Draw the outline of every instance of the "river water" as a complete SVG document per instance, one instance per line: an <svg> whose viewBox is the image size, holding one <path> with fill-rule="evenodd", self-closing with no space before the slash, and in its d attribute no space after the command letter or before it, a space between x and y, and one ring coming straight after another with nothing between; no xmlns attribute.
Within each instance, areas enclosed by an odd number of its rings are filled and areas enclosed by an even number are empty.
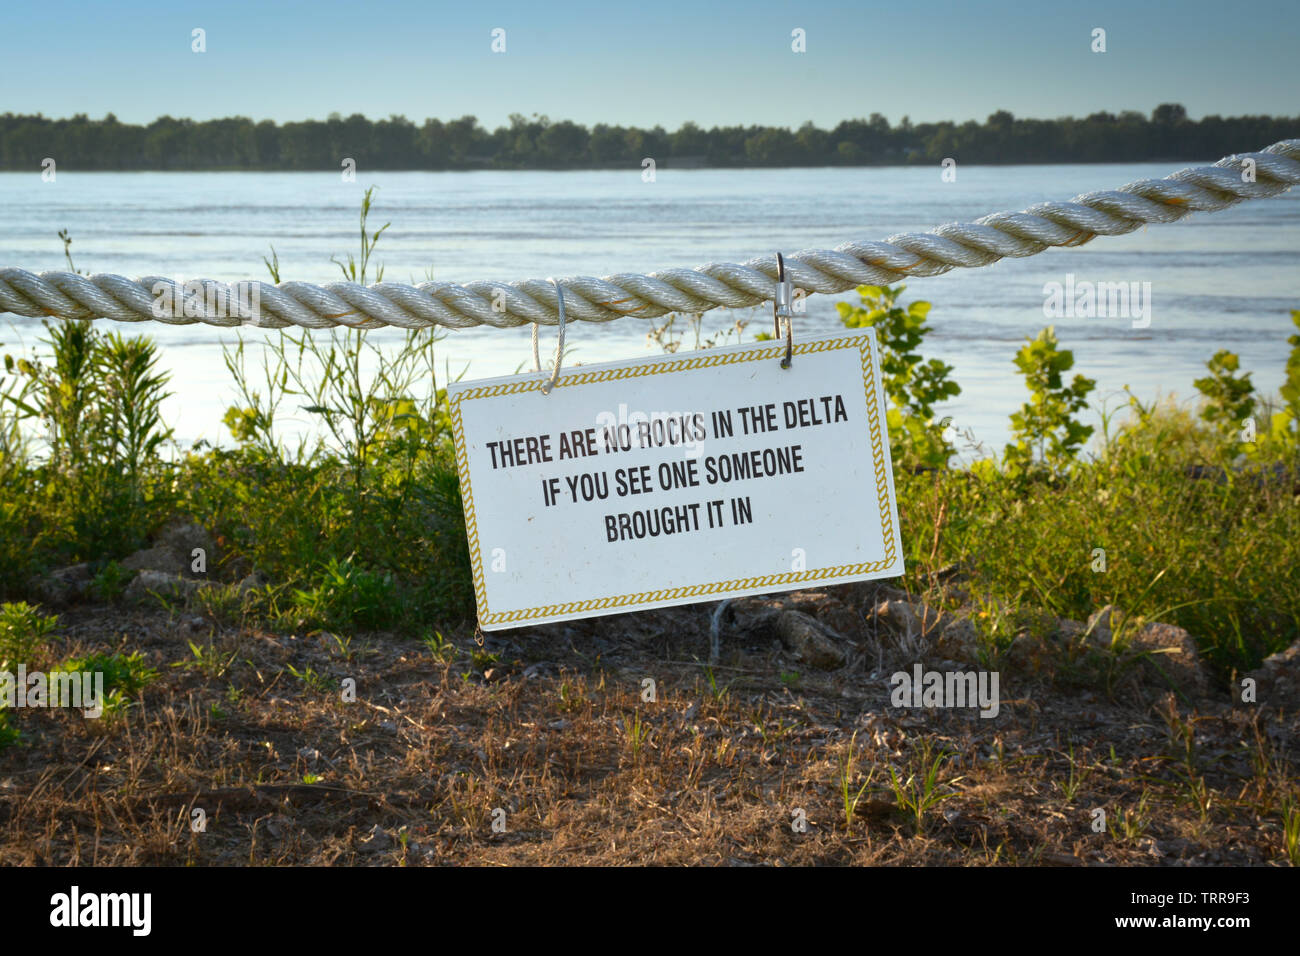
<svg viewBox="0 0 1300 956"><path fill-rule="evenodd" d="M345 184L338 173L82 173L61 168L52 184L34 174L0 173L0 263L35 271L66 268L58 229L70 230L76 267L82 271L228 280L269 277L261 259L275 245L284 278L324 282L340 276L330 259L357 253L359 202L365 186L377 185L371 227L391 222L375 253L389 281L502 279L581 274L599 275L725 261L918 230L1170 173L1168 165L1109 164L957 168L956 182L942 182L938 168L727 170L660 170L652 183L636 171L375 173ZM1290 309L1300 308L1300 191L1065 250L910 282L903 301L920 297L933 303L924 353L949 362L964 393L941 409L992 449L1007 441L1008 417L1028 395L1011 359L1022 340L1049 323L1076 357L1075 371L1098 380L1094 399L1118 406L1125 384L1146 400L1165 394L1190 403L1205 361L1220 347L1238 352L1260 391L1272 394L1283 380ZM220 418L235 396L220 351L235 333L199 325L180 327L133 325L157 338L172 377L167 416L180 440L229 441ZM440 363L470 379L511 373L531 359L528 330L456 330L441 343ZM1046 283L1150 282L1149 325L1124 317L1047 317ZM574 323L569 329L570 365L654 355L645 335L652 321L628 318L605 324ZM856 295L811 296L795 334L829 333L840 326L833 304ZM705 332L749 318L746 338L770 328L770 308L705 314ZM4 352L37 343L40 321L0 315ZM374 337L395 342L402 333L385 329ZM249 328L250 343L273 333Z"/></svg>

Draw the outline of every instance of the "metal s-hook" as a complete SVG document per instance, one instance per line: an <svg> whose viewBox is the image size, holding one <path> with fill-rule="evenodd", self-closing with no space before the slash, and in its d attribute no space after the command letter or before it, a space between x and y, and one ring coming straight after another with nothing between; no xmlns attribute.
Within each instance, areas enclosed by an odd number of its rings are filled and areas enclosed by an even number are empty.
<svg viewBox="0 0 1300 956"><path fill-rule="evenodd" d="M774 337L779 338L781 334L781 324L784 319L786 347L785 354L780 364L783 369L791 369L792 361L792 293L791 282L786 273L782 254L778 252L777 257L778 274L776 292L773 299Z"/></svg>
<svg viewBox="0 0 1300 956"><path fill-rule="evenodd" d="M542 383L542 394L548 394L557 382L561 367L565 338L566 317L563 290L559 283L552 277L549 281L555 286L557 294L558 328L557 344L551 377L547 382ZM539 349L539 325L534 322L532 332L532 344L535 372L541 372Z"/></svg>

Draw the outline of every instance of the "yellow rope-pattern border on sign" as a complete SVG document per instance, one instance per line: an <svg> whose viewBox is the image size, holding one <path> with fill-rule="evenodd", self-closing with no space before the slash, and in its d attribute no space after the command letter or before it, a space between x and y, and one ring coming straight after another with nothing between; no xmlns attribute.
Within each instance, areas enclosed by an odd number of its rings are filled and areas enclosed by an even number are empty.
<svg viewBox="0 0 1300 956"><path fill-rule="evenodd" d="M452 397L448 395L456 458L467 531L467 543L472 563L472 575L477 604L481 614L487 608L485 587L473 497L469 474L468 454L464 434L459 395Z"/></svg>
<svg viewBox="0 0 1300 956"><path fill-rule="evenodd" d="M597 371L575 371L563 374L554 387L561 388L669 372L736 364L742 362L783 357L785 348L781 346L722 354L701 353L693 357ZM543 375L538 378L527 378L467 389L457 394L455 401L511 394L528 391L539 391L547 378ZM843 347L858 342L856 337L852 339L838 339L807 342L794 346L793 354L805 354Z"/></svg>
<svg viewBox="0 0 1300 956"><path fill-rule="evenodd" d="M541 389L545 377L531 378L466 389L450 397L450 414L462 491L475 592L482 626L523 622L534 619L715 594L721 592L755 589L881 571L894 565L897 554L889 504L888 475L877 390L873 387L873 359L868 335L857 335L799 343L792 348L795 355L852 347L859 348L867 396L867 411L885 554L882 561L846 565L620 595L492 614L488 607L468 458L460 406L462 401ZM565 373L556 383L555 388L783 357L784 346L766 348L718 354L705 353L686 358L597 371Z"/></svg>

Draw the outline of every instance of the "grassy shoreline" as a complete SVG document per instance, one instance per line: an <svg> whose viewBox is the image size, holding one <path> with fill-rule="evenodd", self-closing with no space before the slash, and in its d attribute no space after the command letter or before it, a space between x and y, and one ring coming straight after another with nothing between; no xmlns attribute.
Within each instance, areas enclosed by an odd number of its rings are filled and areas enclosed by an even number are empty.
<svg viewBox="0 0 1300 956"><path fill-rule="evenodd" d="M236 447L175 449L158 409L167 389L153 344L81 323L50 324L42 356L7 356L0 384L0 631L0 667L108 673L106 718L0 706L0 860L18 863L243 863L660 862L759 863L1300 863L1295 689L1262 666L1294 668L1284 652L1300 638L1300 335L1295 336L1282 395L1262 402L1230 352L1210 359L1198 410L1129 404L1124 422L1107 416L1097 437L1076 419L1093 388L1047 328L1015 355L1029 398L1012 417L1013 441L997 456L955 463L954 434L933 406L960 392L947 365L922 358L929 304L899 302L902 290L865 287L839 310L848 327L875 327L881 342L907 574L902 579L739 601L726 618L723 660L706 664L711 605L500 632L477 643L463 514L432 334L409 334L400 347L379 351L359 332L281 333L255 358L240 343L225 352L237 399L226 415ZM997 719L892 704L888 676L920 662L1003 673L1003 711ZM305 408L322 426L316 442L287 448L274 425L286 408ZM338 265L364 283L380 231L367 232L364 207L360 256ZM671 317L651 335L671 352L684 336ZM195 806L212 816L212 837L183 828ZM706 347L741 331L738 325L702 340ZM503 834L490 827L497 809L511 821ZM797 808L811 829L790 829Z"/></svg>

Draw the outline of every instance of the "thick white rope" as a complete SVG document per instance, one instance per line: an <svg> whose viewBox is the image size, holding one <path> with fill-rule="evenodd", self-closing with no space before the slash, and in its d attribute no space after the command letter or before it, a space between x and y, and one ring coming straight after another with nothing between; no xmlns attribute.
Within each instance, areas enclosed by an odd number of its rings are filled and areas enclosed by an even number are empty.
<svg viewBox="0 0 1300 956"><path fill-rule="evenodd" d="M569 318L600 323L626 316L653 318L672 312L699 313L718 307L749 307L774 298L778 268L774 254L739 263L711 263L692 269L669 269L645 275L578 276L546 281L399 284L384 282L369 286L348 282L223 283L208 279L179 284L164 277L127 278L110 274L83 276L51 270L37 275L15 268L0 268L0 312L71 319L104 318L132 322L154 320L172 324L324 328L340 325L364 329L386 326L464 328L483 325L505 328L527 323L556 325L562 287ZM1300 139L1287 139L1258 152L1228 156L1214 165L1183 169L1163 179L1143 180L1117 189L1079 195L1073 201L1040 203L1022 212L995 213L971 223L953 223L922 234L900 234L883 241L850 241L832 250L806 250L785 256L787 274L804 293L838 293L862 284L892 284L909 277L938 275L957 267L982 267L1005 257L1028 257L1053 246L1079 246L1098 235L1124 235L1148 223L1171 223L1193 212L1222 210L1243 200L1275 196L1300 182ZM251 313L239 308L241 299L258 303ZM155 307L172 295L174 307Z"/></svg>

